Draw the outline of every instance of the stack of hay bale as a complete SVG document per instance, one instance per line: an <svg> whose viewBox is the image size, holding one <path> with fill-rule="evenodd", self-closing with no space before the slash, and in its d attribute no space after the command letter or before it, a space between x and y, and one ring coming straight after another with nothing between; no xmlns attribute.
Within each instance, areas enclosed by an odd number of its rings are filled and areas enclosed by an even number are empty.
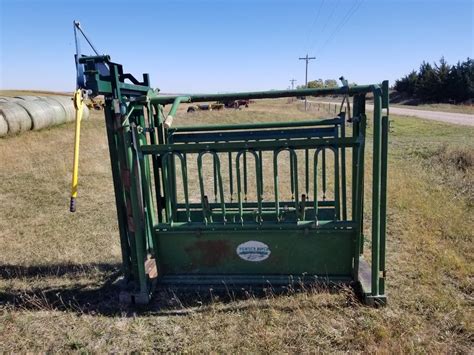
<svg viewBox="0 0 474 355"><path fill-rule="evenodd" d="M11 135L30 130L38 130L71 121L75 121L75 109L71 96L20 96L12 97L0 96L0 137ZM83 107L83 119L89 119L89 109L85 104Z"/></svg>

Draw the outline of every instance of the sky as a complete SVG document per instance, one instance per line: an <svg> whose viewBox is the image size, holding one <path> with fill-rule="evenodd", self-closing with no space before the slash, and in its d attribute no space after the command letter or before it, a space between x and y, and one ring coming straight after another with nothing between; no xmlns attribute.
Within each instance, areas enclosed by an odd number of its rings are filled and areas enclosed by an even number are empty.
<svg viewBox="0 0 474 355"><path fill-rule="evenodd" d="M281 89L286 89L294 77L298 86L305 83L305 62L297 59L308 54L317 58L309 63L308 80L339 78L342 74L351 82L362 84L378 83L387 78L392 83L398 78L419 67L422 61L435 62L443 56L451 64L474 56L474 8L472 0L240 0L177 0L173 1L155 0L93 0L0 0L0 89L35 89L61 91L72 91L75 87L73 20L79 20L84 30L101 53L110 55L113 61L123 64L125 70L140 78L143 71L150 74L152 86L166 93L197 93ZM83 42L82 47L87 55L86 46Z"/></svg>

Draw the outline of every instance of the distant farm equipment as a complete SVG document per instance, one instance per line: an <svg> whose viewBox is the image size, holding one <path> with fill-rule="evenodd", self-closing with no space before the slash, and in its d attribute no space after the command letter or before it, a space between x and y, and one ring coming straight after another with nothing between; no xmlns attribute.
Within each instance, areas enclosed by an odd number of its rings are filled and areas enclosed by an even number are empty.
<svg viewBox="0 0 474 355"><path fill-rule="evenodd" d="M251 100L244 100L240 99L242 100L234 100L224 101L223 104L224 104L226 108L231 108L238 109L242 106L249 107L249 104Z"/></svg>
<svg viewBox="0 0 474 355"><path fill-rule="evenodd" d="M220 103L210 103L212 104L207 104L193 105L188 107L187 112L190 113L198 111L207 111L220 110L224 109L224 104Z"/></svg>

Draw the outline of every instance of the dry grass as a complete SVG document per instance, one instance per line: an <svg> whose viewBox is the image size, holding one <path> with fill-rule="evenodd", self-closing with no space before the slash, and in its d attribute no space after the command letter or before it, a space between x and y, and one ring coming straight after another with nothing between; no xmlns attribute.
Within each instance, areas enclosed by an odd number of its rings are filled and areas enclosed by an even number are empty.
<svg viewBox="0 0 474 355"><path fill-rule="evenodd" d="M268 290L262 294L216 294L209 292L190 294L168 292L159 294L149 308L122 309L117 302L117 288L113 282L118 276L120 252L111 177L104 125L99 113L93 113L98 118L83 122L78 211L75 215L68 213L68 201L73 132L72 124L0 140L0 349L7 351L68 351L73 350L107 352L148 350L163 351L226 352L310 352L319 351L468 353L472 351L474 336L472 308L473 304L473 209L465 195L458 194L451 180L439 179L439 170L433 168L434 161L447 162L448 169L455 169L451 152L472 150L474 129L408 118L392 117L390 150L387 282L389 305L381 310L359 305L351 290L314 289L299 291L291 288L280 294ZM301 112L295 104L269 100L243 110L185 115L182 108L176 122L248 122L257 120L307 118L308 114ZM446 145L446 155L425 154Z"/></svg>

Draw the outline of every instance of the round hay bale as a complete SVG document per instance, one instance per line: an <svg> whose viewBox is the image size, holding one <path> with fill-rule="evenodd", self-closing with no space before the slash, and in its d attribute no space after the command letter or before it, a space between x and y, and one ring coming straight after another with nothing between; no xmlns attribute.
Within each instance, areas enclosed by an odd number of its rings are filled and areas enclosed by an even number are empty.
<svg viewBox="0 0 474 355"><path fill-rule="evenodd" d="M31 118L32 122L32 130L39 130L44 128L49 127L55 124L55 118L54 111L48 105L44 105L39 99L35 101L21 101L17 103L17 104L22 106L28 113Z"/></svg>
<svg viewBox="0 0 474 355"><path fill-rule="evenodd" d="M0 114L0 137L3 137L7 135L8 133L8 125L3 115L4 114Z"/></svg>
<svg viewBox="0 0 474 355"><path fill-rule="evenodd" d="M26 131L32 129L32 121L29 115L25 109L21 106L15 103L7 102L9 103L0 103L0 114L2 114L5 120L8 125L8 134L14 134Z"/></svg>
<svg viewBox="0 0 474 355"><path fill-rule="evenodd" d="M75 117L75 111L73 103L71 97L63 96L50 96L49 98L59 103L63 108L66 114L65 116L66 118L66 122L74 121Z"/></svg>
<svg viewBox="0 0 474 355"><path fill-rule="evenodd" d="M0 101L3 102L16 102L21 100L22 99L14 98L15 97L2 96Z"/></svg>
<svg viewBox="0 0 474 355"><path fill-rule="evenodd" d="M69 121L74 121L75 119L75 109L72 97L64 96L51 96L51 98L59 102L65 109L67 113L66 116L66 120ZM88 107L85 105L83 105L83 114L82 118L87 120L89 118L90 114Z"/></svg>
<svg viewBox="0 0 474 355"><path fill-rule="evenodd" d="M82 118L86 120L89 119L90 115L90 111L87 105L84 104L83 107L83 114Z"/></svg>
<svg viewBox="0 0 474 355"><path fill-rule="evenodd" d="M66 109L57 101L48 97L42 97L37 101L44 103L44 104L49 106L54 112L54 124L57 125L61 124L66 122L66 118L67 114Z"/></svg>
<svg viewBox="0 0 474 355"><path fill-rule="evenodd" d="M39 98L38 96L26 95L18 95L20 96L15 96L15 98L27 101L38 100Z"/></svg>

